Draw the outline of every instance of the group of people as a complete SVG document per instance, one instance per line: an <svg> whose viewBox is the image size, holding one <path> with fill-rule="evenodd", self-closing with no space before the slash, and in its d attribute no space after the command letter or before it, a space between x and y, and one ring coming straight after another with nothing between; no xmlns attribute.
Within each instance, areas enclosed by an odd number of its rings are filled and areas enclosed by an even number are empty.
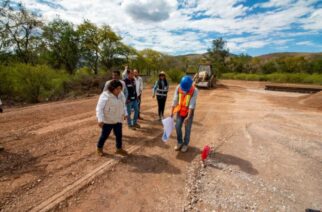
<svg viewBox="0 0 322 212"><path fill-rule="evenodd" d="M101 135L97 144L97 151L99 155L103 156L103 147L112 130L116 138L116 153L123 154L128 154L122 147L122 124L123 120L127 120L127 122L129 129L135 130L142 127L138 124L138 120L143 118L140 115L141 96L143 91L143 79L140 77L137 69L130 69L125 66L125 70L122 74L122 80L120 71L113 71L112 76L112 80L107 81L99 98L96 109L96 114L99 125L102 129ZM133 119L131 115L132 110L134 113Z"/></svg>
<svg viewBox="0 0 322 212"><path fill-rule="evenodd" d="M130 69L126 66L121 78L121 71L113 71L112 75L112 79L106 82L103 91L100 96L96 108L96 114L99 126L102 130L97 145L97 152L100 156L104 156L103 149L104 145L112 130L116 138L116 153L119 154L126 155L127 151L123 149L122 142L122 132L123 120L126 120L128 125L129 129L135 130L141 128L137 120L143 120L140 113L142 96L144 87L143 80L139 75L139 71L136 69ZM171 116L176 118L175 125L177 136L177 145L175 146L175 150L185 152L189 149L188 148L196 103L198 93L198 89L193 84L192 78L188 76L184 76L181 80L180 84L176 87L172 103ZM166 78L166 74L163 71L159 73L159 78L153 86L152 97L157 99L159 120L161 121L164 117L164 113L169 89L169 84ZM182 126L185 125L185 136L182 135ZM0 99L0 112L2 112L2 103ZM0 152L3 148L0 143Z"/></svg>
<svg viewBox="0 0 322 212"><path fill-rule="evenodd" d="M114 71L112 74L112 80L107 81L97 103L96 112L99 127L102 129L97 145L97 153L101 156L105 155L103 151L104 144L113 129L113 131L116 138L116 153L119 154L126 155L127 151L123 149L122 142L122 126L123 120L127 120L128 128L134 130L141 128L137 120L143 120L140 113L140 109L143 90L143 80L139 75L139 71L136 69L130 69L126 66L121 78L121 71ZM176 87L172 103L171 116L176 119L177 146L176 144L175 148L176 151L186 152L188 148L196 103L198 93L198 89L193 84L192 78L188 76L184 76L181 80L179 85ZM159 120L161 121L164 117L164 113L169 87L165 72L159 72L159 79L154 83L152 97L157 99ZM185 127L185 134L183 138L182 131L183 124ZM132 118L132 112L134 113Z"/></svg>

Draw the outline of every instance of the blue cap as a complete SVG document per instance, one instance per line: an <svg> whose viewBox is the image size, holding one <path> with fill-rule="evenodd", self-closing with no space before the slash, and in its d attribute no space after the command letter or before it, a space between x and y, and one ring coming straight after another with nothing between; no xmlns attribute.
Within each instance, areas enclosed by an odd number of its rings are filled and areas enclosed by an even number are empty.
<svg viewBox="0 0 322 212"><path fill-rule="evenodd" d="M193 81L191 77L189 76L186 76L182 77L182 78L180 82L180 87L183 91L188 92L190 89L193 83Z"/></svg>

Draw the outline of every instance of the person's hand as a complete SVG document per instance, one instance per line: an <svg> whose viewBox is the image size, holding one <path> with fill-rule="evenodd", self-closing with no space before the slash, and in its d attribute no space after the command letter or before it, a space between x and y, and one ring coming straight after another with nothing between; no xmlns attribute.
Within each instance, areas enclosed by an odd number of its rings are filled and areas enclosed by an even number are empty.
<svg viewBox="0 0 322 212"><path fill-rule="evenodd" d="M125 116L123 117L125 121L126 120L128 119L128 116Z"/></svg>
<svg viewBox="0 0 322 212"><path fill-rule="evenodd" d="M104 124L103 122L99 122L98 125L101 129L102 128Z"/></svg>
<svg viewBox="0 0 322 212"><path fill-rule="evenodd" d="M189 121L190 118L188 116L184 121L184 125L187 125Z"/></svg>

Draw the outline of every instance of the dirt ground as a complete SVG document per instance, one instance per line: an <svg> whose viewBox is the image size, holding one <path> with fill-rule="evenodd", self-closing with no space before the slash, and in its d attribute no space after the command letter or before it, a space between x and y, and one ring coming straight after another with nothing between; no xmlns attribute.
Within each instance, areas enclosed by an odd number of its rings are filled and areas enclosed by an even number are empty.
<svg viewBox="0 0 322 212"><path fill-rule="evenodd" d="M313 96L293 93L265 91L263 83L234 81L223 81L216 90L200 90L192 132L190 150L186 153L179 153L172 150L176 142L175 132L167 144L161 141L162 126L156 119L156 100L152 99L149 89L145 90L142 109L142 130L131 131L124 127L124 148L139 147L137 151L123 158L114 154L114 136L110 137L105 146L106 157L98 157L95 153L95 147L100 131L96 123L95 110L98 96L79 100L58 102L6 110L0 117L0 142L5 146L5 151L0 152L0 211L29 211L101 165L109 161L120 161L53 210L58 211L248 211L304 211L309 208L322 210L322 108L302 100L307 99L314 102ZM203 168L200 162L200 152L205 145L212 146L212 153ZM169 112L173 88L167 103L167 112Z"/></svg>

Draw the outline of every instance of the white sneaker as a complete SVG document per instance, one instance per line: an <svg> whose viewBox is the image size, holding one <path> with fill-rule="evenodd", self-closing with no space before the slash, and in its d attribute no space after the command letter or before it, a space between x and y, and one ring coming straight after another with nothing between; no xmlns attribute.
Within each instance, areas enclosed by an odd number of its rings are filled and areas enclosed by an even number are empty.
<svg viewBox="0 0 322 212"><path fill-rule="evenodd" d="M177 144L174 149L175 151L179 151L182 147L182 144Z"/></svg>
<svg viewBox="0 0 322 212"><path fill-rule="evenodd" d="M183 145L181 149L181 152L187 152L188 148L188 146L187 145Z"/></svg>

